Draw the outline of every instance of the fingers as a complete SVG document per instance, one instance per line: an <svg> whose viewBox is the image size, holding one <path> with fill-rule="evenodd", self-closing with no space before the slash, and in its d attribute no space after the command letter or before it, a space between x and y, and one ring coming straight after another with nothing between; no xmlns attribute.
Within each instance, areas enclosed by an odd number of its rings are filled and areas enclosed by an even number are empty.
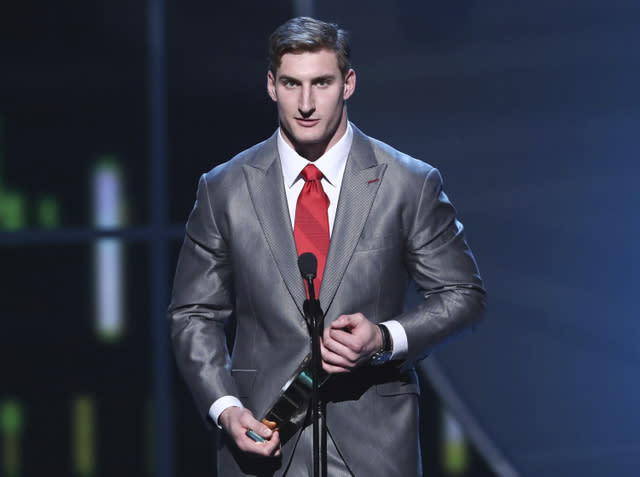
<svg viewBox="0 0 640 477"><path fill-rule="evenodd" d="M220 416L219 420L223 427L231 437L240 450L251 453L264 456L276 456L280 455L280 443L278 431L273 431L255 418L249 409L232 406L224 410ZM251 430L259 436L255 439L251 437L246 433ZM264 441L260 442L260 436Z"/></svg>
<svg viewBox="0 0 640 477"><path fill-rule="evenodd" d="M263 446L261 450L260 454L266 456L271 456L278 457L281 453L281 445L278 431L273 431L270 438L263 443L258 443L258 446Z"/></svg>
<svg viewBox="0 0 640 477"><path fill-rule="evenodd" d="M281 453L281 445L278 431L273 431L268 439L262 436L264 440L257 441L248 435L252 430L250 429L245 431L244 435L240 441L236 441L236 445L242 450L246 452L268 457L271 456L278 457Z"/></svg>
<svg viewBox="0 0 640 477"><path fill-rule="evenodd" d="M334 358L340 357L347 362L353 364L358 360L360 350L362 345L358 336L354 336L351 332L346 331L342 329L336 329L328 328L324 330L323 337L323 343L329 353L336 355Z"/></svg>
<svg viewBox="0 0 640 477"><path fill-rule="evenodd" d="M337 373L342 373L349 372L352 367L351 365L347 366L338 364L340 363L344 363L344 359L335 353L328 350L324 345L322 339L320 343L321 349L322 363L322 367L324 371L330 374Z"/></svg>
<svg viewBox="0 0 640 477"><path fill-rule="evenodd" d="M331 323L330 327L336 329L340 329L344 328L350 330L358 326L364 320L367 318L361 313L357 313L355 314L341 315L340 317Z"/></svg>
<svg viewBox="0 0 640 477"><path fill-rule="evenodd" d="M327 372L332 373L347 372L369 360L370 356L380 347L381 338L378 327L360 313L348 315L342 315L323 331L323 338L321 344L321 348L323 363L323 369Z"/></svg>
<svg viewBox="0 0 640 477"><path fill-rule="evenodd" d="M281 443L279 437L279 432L275 430L270 441L273 443L275 450L269 455L273 455L275 457L279 457L281 454Z"/></svg>

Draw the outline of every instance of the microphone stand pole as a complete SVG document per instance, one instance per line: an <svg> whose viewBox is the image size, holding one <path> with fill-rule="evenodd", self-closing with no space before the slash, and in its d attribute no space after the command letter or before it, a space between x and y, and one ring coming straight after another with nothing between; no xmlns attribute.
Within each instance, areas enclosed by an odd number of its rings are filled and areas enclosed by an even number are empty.
<svg viewBox="0 0 640 477"><path fill-rule="evenodd" d="M307 283L309 294L309 299L304 302L305 319L311 336L312 346L312 397L311 401L312 411L313 439L313 453L314 477L320 477L320 464L322 461L322 475L326 477L326 431L324 419L322 429L322 457L320 454L320 419L322 411L321 404L319 397L319 382L321 374L321 361L320 336L323 330L324 316L319 302L316 298L313 282L314 277L306 276L305 279Z"/></svg>

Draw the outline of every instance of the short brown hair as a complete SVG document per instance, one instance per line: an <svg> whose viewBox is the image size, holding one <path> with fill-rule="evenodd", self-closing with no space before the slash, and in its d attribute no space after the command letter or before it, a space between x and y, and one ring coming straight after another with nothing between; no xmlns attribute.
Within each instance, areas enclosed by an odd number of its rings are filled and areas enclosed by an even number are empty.
<svg viewBox="0 0 640 477"><path fill-rule="evenodd" d="M350 58L350 44L347 32L334 23L328 23L309 17L297 17L289 20L277 28L271 35L269 39L269 69L275 75L280 65L282 56L287 53L311 51L317 51L323 49L330 49L336 52L339 68L344 78L351 67Z"/></svg>

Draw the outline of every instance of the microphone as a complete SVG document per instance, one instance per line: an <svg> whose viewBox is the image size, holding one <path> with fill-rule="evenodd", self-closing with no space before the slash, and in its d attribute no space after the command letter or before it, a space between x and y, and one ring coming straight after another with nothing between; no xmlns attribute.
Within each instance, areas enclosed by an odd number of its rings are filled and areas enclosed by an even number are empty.
<svg viewBox="0 0 640 477"><path fill-rule="evenodd" d="M305 301L304 306L305 316L310 317L317 313L317 309L319 308L319 304L316 299L313 281L316 277L317 271L317 258L313 253L308 252L301 254L298 258L298 266L303 279L305 282L309 299ZM307 322L310 332L312 332L314 320L312 320Z"/></svg>
<svg viewBox="0 0 640 477"><path fill-rule="evenodd" d="M309 252L301 254L298 258L298 266L303 279L311 281L316 277L317 267L317 260L314 254Z"/></svg>
<svg viewBox="0 0 640 477"><path fill-rule="evenodd" d="M307 252L298 256L298 267L307 287L308 297L303 304L304 316L311 339L311 385L312 389L311 398L311 410L313 429L313 447L314 477L320 477L320 440L322 440L324 466L326 464L326 429L323 428L321 433L320 423L322 411L322 406L318 387L322 369L320 339L322 332L324 318L319 302L316 298L313 281L316 277L317 271L317 258L313 253ZM326 471L326 466L322 469Z"/></svg>

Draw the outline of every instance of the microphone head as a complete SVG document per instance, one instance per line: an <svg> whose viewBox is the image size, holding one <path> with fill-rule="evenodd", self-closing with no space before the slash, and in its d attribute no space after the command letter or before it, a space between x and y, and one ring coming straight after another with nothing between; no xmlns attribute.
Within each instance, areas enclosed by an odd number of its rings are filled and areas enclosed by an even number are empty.
<svg viewBox="0 0 640 477"><path fill-rule="evenodd" d="M304 279L313 279L316 277L317 267L317 259L313 253L308 252L301 254L298 258L298 263L299 269L301 274Z"/></svg>

